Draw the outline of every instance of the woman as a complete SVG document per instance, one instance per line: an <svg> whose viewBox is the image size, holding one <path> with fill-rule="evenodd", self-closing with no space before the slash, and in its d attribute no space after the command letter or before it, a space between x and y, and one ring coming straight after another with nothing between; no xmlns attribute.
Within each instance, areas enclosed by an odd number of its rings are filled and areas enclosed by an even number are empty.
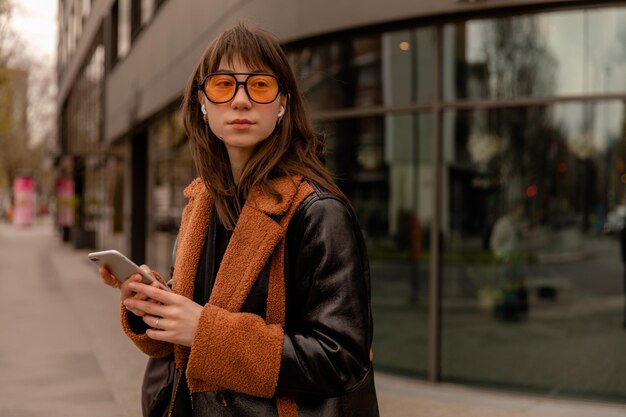
<svg viewBox="0 0 626 417"><path fill-rule="evenodd" d="M137 275L121 284L122 324L125 332L144 353L156 358L174 354L177 373L169 412L175 416L379 416L371 360L372 321L370 307L369 267L363 239L349 203L320 161L323 139L313 131L289 63L277 40L263 31L240 24L220 34L206 50L186 85L182 109L184 125L200 177L184 190L189 201L183 212L174 265L172 293L140 283ZM117 280L104 268L100 272L107 284L117 286Z"/></svg>

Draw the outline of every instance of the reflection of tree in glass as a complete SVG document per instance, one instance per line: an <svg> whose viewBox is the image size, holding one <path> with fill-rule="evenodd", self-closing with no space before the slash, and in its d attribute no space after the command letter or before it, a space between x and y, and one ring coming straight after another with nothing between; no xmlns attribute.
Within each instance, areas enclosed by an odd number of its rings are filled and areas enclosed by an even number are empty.
<svg viewBox="0 0 626 417"><path fill-rule="evenodd" d="M501 141L501 153L489 163L489 173L500 180L493 182L500 185L494 206L496 216L502 215L511 209L515 201L525 198L529 187L537 190L537 198L531 198L527 214L538 222L550 222L554 209L550 206L557 203L559 195L567 192L567 184L563 182L563 176L558 170L559 163L569 160L565 137L560 127L555 125L549 108L543 107L526 107L488 111L485 115L489 128Z"/></svg>
<svg viewBox="0 0 626 417"><path fill-rule="evenodd" d="M490 83L491 95L497 97L534 96L545 96L555 93L555 69L557 62L542 40L539 22L536 16L525 16L512 18L491 20L484 25L484 51L488 67Z"/></svg>
<svg viewBox="0 0 626 417"><path fill-rule="evenodd" d="M537 187L540 194L548 195L554 193L556 186L551 168L555 166L562 149L560 145L562 135L552 122L548 108L544 107L537 107L488 112L486 119L487 131L500 137L502 141L500 160L496 162L499 177L506 182L507 192L502 192L500 206L501 210L507 210L513 201L521 197L529 186ZM503 19L496 19L486 23L483 30L484 41L483 48L488 68L488 74L490 95L497 97L549 96L554 94L557 62L543 40L538 18L534 16L525 16ZM549 207L536 207L533 211L540 217L549 211Z"/></svg>

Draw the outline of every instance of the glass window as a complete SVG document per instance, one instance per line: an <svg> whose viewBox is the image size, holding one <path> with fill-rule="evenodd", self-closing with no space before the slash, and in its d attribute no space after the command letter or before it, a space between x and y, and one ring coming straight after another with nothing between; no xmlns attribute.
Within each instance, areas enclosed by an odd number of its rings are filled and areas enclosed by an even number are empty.
<svg viewBox="0 0 626 417"><path fill-rule="evenodd" d="M403 30L384 33L382 37L382 56L383 102L385 106L404 106L416 103L428 103L433 101L434 41L434 28L427 27L414 30Z"/></svg>
<svg viewBox="0 0 626 417"><path fill-rule="evenodd" d="M104 210L102 188L98 186L102 172L102 162L99 156L101 149L101 128L104 63L104 48L101 43L101 33L96 36L97 43L92 46L88 62L84 65L76 82L69 93L63 112L63 124L67 142L66 152L76 156L75 173L77 201L75 209L76 213L76 224L90 231L95 230Z"/></svg>
<svg viewBox="0 0 626 417"><path fill-rule="evenodd" d="M547 96L559 93L580 93L582 86L583 39L579 29L582 25L582 15L579 11L543 15L519 16L497 19L467 21L462 23L445 25L444 30L444 99L449 100L475 98L495 98L525 96ZM550 46L550 42L555 43L556 48Z"/></svg>
<svg viewBox="0 0 626 417"><path fill-rule="evenodd" d="M381 41L380 34L366 37L352 38L347 38L303 48L291 53L291 59L309 108L313 110L326 110L336 108L377 106L382 104L381 89L381 64L380 55Z"/></svg>
<svg viewBox="0 0 626 417"><path fill-rule="evenodd" d="M117 58L120 59L124 58L130 50L131 42L131 0L118 0L117 36Z"/></svg>
<svg viewBox="0 0 626 417"><path fill-rule="evenodd" d="M148 23L152 18L154 14L155 0L141 0L141 24L144 25Z"/></svg>
<svg viewBox="0 0 626 417"><path fill-rule="evenodd" d="M98 229L97 237L98 241L97 248L117 248L124 253L128 253L127 240L124 231L124 211L125 179L128 174L125 172L127 165L125 161L126 147L124 144L118 144L110 147L107 151L103 161L102 167L99 171L101 184L98 190L103 193L101 213L97 227Z"/></svg>
<svg viewBox="0 0 626 417"><path fill-rule="evenodd" d="M352 201L365 237L370 259L372 286L372 305L375 323L374 352L377 367L393 371L425 376L426 368L426 329L428 266L428 240L431 218L432 186L430 146L432 139L432 118L430 114L397 113L384 116L341 120L326 123L322 126L327 138L327 165L338 179L342 189Z"/></svg>
<svg viewBox="0 0 626 417"><path fill-rule="evenodd" d="M587 36L586 50L589 52L586 60L588 66L586 70L587 76L587 93L609 93L626 92L626 8L593 9L587 12L586 32Z"/></svg>
<svg viewBox="0 0 626 417"><path fill-rule="evenodd" d="M111 28L109 36L110 36L109 42L110 46L110 50L107 50L107 53L110 57L110 67L107 68L108 72L114 67L118 60L119 26L119 4L116 0L111 7L110 15L111 17Z"/></svg>
<svg viewBox="0 0 626 417"><path fill-rule="evenodd" d="M169 273L171 254L180 224L182 212L187 200L183 194L183 190L196 176L195 166L190 153L187 140L183 130L179 112L175 112L161 118L151 125L149 132L151 171L150 197L151 201L150 208L149 235L146 243L149 263L156 270L164 274Z"/></svg>
<svg viewBox="0 0 626 417"><path fill-rule="evenodd" d="M142 27L142 0L131 0L131 19L130 17L131 23L131 41L134 42L134 40L140 31Z"/></svg>
<svg viewBox="0 0 626 417"><path fill-rule="evenodd" d="M444 56L443 88L445 100L567 95L610 92L626 92L626 73L623 69L626 57L626 45L624 28L626 24L626 11L622 8L581 10L518 16L494 19L472 20L456 24L449 24L444 27Z"/></svg>
<svg viewBox="0 0 626 417"><path fill-rule="evenodd" d="M67 110L65 116L67 125L68 147L67 151L73 154L84 154L97 153L99 148L102 111L101 107L102 101L104 65L104 48L101 44L97 44L92 47L92 51L89 60L83 68L67 99Z"/></svg>
<svg viewBox="0 0 626 417"><path fill-rule="evenodd" d="M624 398L626 390L622 375L626 372L626 362L617 360L624 350L624 249L618 237L626 216L626 179L624 162L626 157L626 106L620 100L594 103L570 103L538 107L484 110L448 111L444 116L443 209L442 235L443 245L442 291L443 301L442 373L445 380L530 388L545 392L560 392L590 396Z"/></svg>
<svg viewBox="0 0 626 417"><path fill-rule="evenodd" d="M318 44L295 50L290 54L291 60L298 75L309 106L313 110L324 110L354 107L358 108L376 106L403 106L415 103L427 103L433 101L434 28L409 29Z"/></svg>

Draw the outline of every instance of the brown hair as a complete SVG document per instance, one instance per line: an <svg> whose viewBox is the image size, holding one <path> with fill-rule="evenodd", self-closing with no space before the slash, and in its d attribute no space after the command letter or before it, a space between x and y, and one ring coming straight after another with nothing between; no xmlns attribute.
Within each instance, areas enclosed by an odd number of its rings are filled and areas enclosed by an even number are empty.
<svg viewBox="0 0 626 417"><path fill-rule="evenodd" d="M226 228L233 229L241 209L240 200L246 198L252 186L257 184L280 202L281 196L268 181L273 177L283 175L291 176L299 175L334 194L349 205L348 200L338 188L331 175L321 161L324 150L324 138L314 131L307 115L302 97L287 58L278 40L268 33L258 28L250 28L240 23L223 32L210 43L187 82L182 105L182 117L185 131L190 140L191 153L200 176L214 200L219 218ZM287 96L286 112L270 136L259 144L243 168L238 184L234 184L227 152L224 144L211 130L203 118L198 97L200 84L206 75L217 70L223 57L231 61L237 56L250 68L266 70L276 75L281 85L281 93Z"/></svg>

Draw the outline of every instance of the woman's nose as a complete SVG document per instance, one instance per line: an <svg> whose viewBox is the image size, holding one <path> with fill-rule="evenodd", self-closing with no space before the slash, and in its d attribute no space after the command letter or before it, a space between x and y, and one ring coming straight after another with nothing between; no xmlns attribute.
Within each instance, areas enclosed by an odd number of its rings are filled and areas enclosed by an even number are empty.
<svg viewBox="0 0 626 417"><path fill-rule="evenodd" d="M238 85L236 93L231 104L235 108L248 108L251 106L251 102L249 98L243 85Z"/></svg>

